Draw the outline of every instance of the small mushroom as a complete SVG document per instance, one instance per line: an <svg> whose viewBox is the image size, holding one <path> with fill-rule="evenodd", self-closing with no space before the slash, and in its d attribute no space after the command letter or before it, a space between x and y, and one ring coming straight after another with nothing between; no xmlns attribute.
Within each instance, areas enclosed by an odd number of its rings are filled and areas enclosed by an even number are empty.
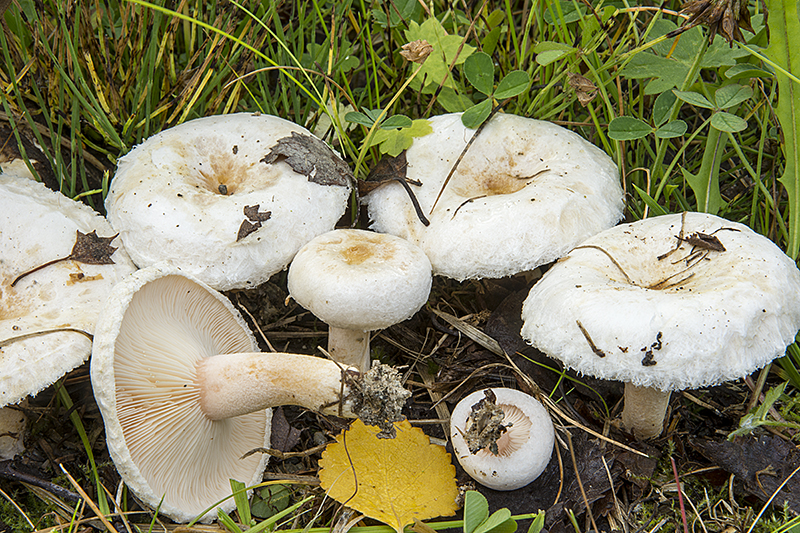
<svg viewBox="0 0 800 533"><path fill-rule="evenodd" d="M413 316L427 301L431 286L431 265L425 254L416 246L398 237L361 230L342 229L329 232L313 239L298 252L289 269L288 286L291 297L329 326L328 349L333 359L365 371L370 367L370 331L386 328Z"/></svg>
<svg viewBox="0 0 800 533"><path fill-rule="evenodd" d="M451 439L456 457L463 468L473 479L494 490L509 491L524 487L540 476L550 461L555 439L553 424L545 408L533 397L520 391L506 388L492 388L470 394L457 404L451 415Z"/></svg>
<svg viewBox="0 0 800 533"><path fill-rule="evenodd" d="M621 422L640 440L660 436L671 391L710 386L743 377L782 355L800 328L800 270L774 243L743 225L707 214L686 213L655 217L609 229L582 243L556 264L533 287L524 304L522 336L536 348L581 373L600 378L625 382L625 403Z"/></svg>
<svg viewBox="0 0 800 533"><path fill-rule="evenodd" d="M345 211L350 191L350 171L346 164L323 142L301 127L275 116L244 113L194 119L151 137L121 158L106 199L109 220L138 266L145 267L167 260L218 290L255 287L287 266L298 249L316 235L331 230Z"/></svg>
<svg viewBox="0 0 800 533"><path fill-rule="evenodd" d="M206 285L169 266L154 266L138 271L114 287L96 327L91 367L92 386L105 424L108 449L123 480L142 501L179 522L193 519L214 503L230 495L230 478L252 485L260 481L268 456L256 454L244 457L249 451L270 446L270 406L299 405L325 414L354 417L360 400L350 398L350 377L359 376L357 371L318 357L280 353L257 353L256 342L244 321L227 299ZM228 512L235 504L229 499L219 507ZM203 515L204 522L215 518L216 510Z"/></svg>
<svg viewBox="0 0 800 533"><path fill-rule="evenodd" d="M136 268L118 242L113 241L115 233L105 219L88 206L70 199L30 179L7 174L0 175L0 407L17 403L28 396L39 392L85 361L91 352L91 340L101 307L114 284ZM89 245L101 243L99 254L78 250L83 242L81 238L96 237Z"/></svg>
<svg viewBox="0 0 800 533"><path fill-rule="evenodd" d="M616 224L622 217L623 195L616 166L605 153L576 134L551 123L500 113L488 122L466 152L447 183L448 176L475 132L463 126L460 113L430 118L433 133L415 139L405 155L407 165L405 179L421 185L410 185L423 214L429 219L429 226L422 222L409 195L400 183L393 182L377 187L365 197L373 230L400 236L419 246L429 256L434 273L456 279L499 278L530 270L557 259L585 239Z"/></svg>

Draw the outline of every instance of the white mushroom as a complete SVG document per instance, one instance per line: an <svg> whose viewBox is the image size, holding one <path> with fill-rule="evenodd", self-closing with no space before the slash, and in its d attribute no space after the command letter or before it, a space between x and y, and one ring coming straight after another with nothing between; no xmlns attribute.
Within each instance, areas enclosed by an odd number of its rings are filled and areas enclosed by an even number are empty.
<svg viewBox="0 0 800 533"><path fill-rule="evenodd" d="M332 361L305 355L260 353L248 327L227 299L201 282L189 278L173 268L155 266L137 272L115 286L96 328L91 369L93 390L105 422L107 446L123 480L142 501L178 521L190 521L220 499L230 495L230 477L251 485L260 481L268 457L258 454L242 458L249 450L270 446L270 407L291 404L334 415L353 416L350 403L341 399L350 389L343 381L343 369ZM230 498L220 507L228 512L235 504ZM216 517L215 510L202 517L205 522Z"/></svg>
<svg viewBox="0 0 800 533"><path fill-rule="evenodd" d="M0 179L0 406L16 403L30 395L36 394L85 361L91 352L91 337L101 307L113 285L136 268L116 241L113 247L106 244L114 238L114 232L104 218L88 207L27 178L1 174ZM70 259L59 261L41 269L46 264L72 255L79 232L85 237L92 235L106 246L101 249L114 264L91 264Z"/></svg>
<svg viewBox="0 0 800 533"><path fill-rule="evenodd" d="M413 316L427 301L431 286L431 265L425 254L416 246L398 237L361 230L334 230L313 239L299 251L289 269L288 286L291 297L323 321L329 325L328 350L334 359L364 371L370 367L369 332L391 326Z"/></svg>
<svg viewBox="0 0 800 533"><path fill-rule="evenodd" d="M524 304L522 336L536 348L581 373L626 383L623 425L643 440L661 434L670 391L709 386L745 376L785 353L785 347L793 342L800 325L800 273L795 264L770 241L746 226L706 214L688 213L656 217L612 228L584 242L555 264L532 289Z"/></svg>
<svg viewBox="0 0 800 533"><path fill-rule="evenodd" d="M545 408L533 397L520 391L506 388L493 388L470 394L457 404L451 415L451 439L456 457L463 468L472 478L491 489L505 491L524 487L537 478L545 469L551 458L555 437L552 421ZM490 424L494 427L506 428L493 443L497 448L496 453L476 434L476 426L481 424L482 434ZM492 397L496 398L489 402L485 396ZM489 417L498 419L489 421Z"/></svg>
<svg viewBox="0 0 800 533"><path fill-rule="evenodd" d="M287 266L298 249L316 235L331 230L345 211L350 190L350 169L330 148L303 128L275 116L241 113L197 119L154 135L121 158L106 200L108 217L137 265L144 267L168 260L218 290L255 287Z"/></svg>
<svg viewBox="0 0 800 533"><path fill-rule="evenodd" d="M585 239L616 224L622 217L623 195L616 166L606 154L573 132L550 123L502 113L490 120L470 147L447 184L446 179L474 132L462 125L460 113L430 118L434 133L416 139L406 153L407 179L421 181L421 186L410 186L430 224L426 226L421 222L405 189L395 182L380 186L366 196L372 229L402 237L420 246L430 259L435 273L459 280L489 277L498 278L529 270L557 259Z"/></svg>

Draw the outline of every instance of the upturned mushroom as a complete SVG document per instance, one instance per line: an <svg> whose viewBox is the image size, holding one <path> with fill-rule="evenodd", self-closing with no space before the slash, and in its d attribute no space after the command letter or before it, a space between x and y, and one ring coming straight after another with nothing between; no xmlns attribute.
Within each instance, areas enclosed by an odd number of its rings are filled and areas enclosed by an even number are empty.
<svg viewBox="0 0 800 533"><path fill-rule="evenodd" d="M361 230L339 229L318 236L301 248L289 268L288 286L291 297L329 326L328 351L335 360L365 371L370 368L370 332L396 324L413 316L427 301L431 286L431 265L425 254L416 246L398 237Z"/></svg>
<svg viewBox="0 0 800 533"><path fill-rule="evenodd" d="M474 392L458 402L452 413L450 435L456 458L467 473L478 482L492 489L502 491L516 490L527 485L540 476L550 461L555 439L554 428L547 410L533 397L520 391L506 388L493 388Z"/></svg>
<svg viewBox="0 0 800 533"><path fill-rule="evenodd" d="M138 266L144 267L168 260L218 290L256 287L287 266L298 249L315 236L330 230L344 213L351 188L351 173L346 163L323 142L301 127L275 116L245 113L199 118L164 131L148 139L121 158L106 199L108 218Z"/></svg>
<svg viewBox="0 0 800 533"><path fill-rule="evenodd" d="M100 310L112 286L136 268L115 239L115 233L105 219L90 208L25 177L0 174L0 406L17 403L28 396L36 394L85 361L91 352L91 339Z"/></svg>
<svg viewBox="0 0 800 533"><path fill-rule="evenodd" d="M609 229L582 243L556 264L534 286L524 304L522 335L531 345L576 371L603 379L626 382L622 424L640 440L660 436L671 391L709 386L743 377L784 354L800 328L800 270L774 243L744 225L706 214L686 213L651 218Z"/></svg>
<svg viewBox="0 0 800 533"><path fill-rule="evenodd" d="M177 521L189 521L229 494L231 477L251 485L260 481L267 455L242 456L255 448L269 447L271 406L298 405L326 414L351 417L369 401L351 395L350 381L358 376L358 371L318 357L280 353L257 353L257 345L245 322L227 299L209 287L168 266L142 269L114 287L96 328L91 367L92 386L105 423L107 446L123 480L142 501ZM382 420L399 420L400 404L388 405L376 418ZM235 505L230 499L219 507L227 512ZM207 522L217 515L213 510L201 518ZM394 395L404 402L406 395Z"/></svg>
<svg viewBox="0 0 800 533"><path fill-rule="evenodd" d="M460 156L475 132L463 126L460 113L430 118L433 133L415 139L405 154L405 178L416 184L407 187L417 199L421 213L429 218L429 225L423 223L407 190L396 181L376 188L365 197L373 230L399 236L419 246L429 256L434 273L456 279L499 278L530 270L557 259L585 239L616 224L622 217L623 195L616 166L605 153L573 132L547 122L499 113L488 122L460 160ZM448 182L451 169L458 164Z"/></svg>

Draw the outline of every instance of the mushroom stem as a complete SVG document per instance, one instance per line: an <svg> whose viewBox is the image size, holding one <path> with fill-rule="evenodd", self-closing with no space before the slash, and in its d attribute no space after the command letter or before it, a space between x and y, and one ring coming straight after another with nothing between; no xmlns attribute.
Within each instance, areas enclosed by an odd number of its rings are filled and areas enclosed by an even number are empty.
<svg viewBox="0 0 800 533"><path fill-rule="evenodd" d="M641 387L625 382L624 397L624 406L622 416L623 426L632 432L636 438L642 440L657 437L662 433L663 424L671 393L650 387Z"/></svg>
<svg viewBox="0 0 800 533"><path fill-rule="evenodd" d="M332 327L329 328L328 341L328 350L332 358L344 365L352 366L358 369L361 373L368 371L371 365L370 348L370 332Z"/></svg>
<svg viewBox="0 0 800 533"><path fill-rule="evenodd" d="M208 357L199 362L196 368L201 410L211 420L221 420L281 405L296 405L327 414L354 418L351 404L343 399L348 391L348 385L342 381L344 372L356 370L340 366L336 362L312 356L282 353L236 353Z"/></svg>

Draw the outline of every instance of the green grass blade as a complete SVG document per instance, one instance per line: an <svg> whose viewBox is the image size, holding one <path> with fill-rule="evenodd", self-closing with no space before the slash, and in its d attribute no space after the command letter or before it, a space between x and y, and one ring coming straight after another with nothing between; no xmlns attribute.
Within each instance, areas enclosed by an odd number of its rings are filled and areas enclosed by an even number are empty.
<svg viewBox="0 0 800 533"><path fill-rule="evenodd" d="M783 148L786 162L783 175L779 179L787 191L789 200L789 241L787 247L787 254L796 260L800 246L800 182L800 103L800 85L779 70L775 72L779 90L779 95L776 110L783 134L784 141ZM770 15L768 19L770 42L765 54L780 67L793 74L800 73L800 50L796 47L800 39L800 23L797 2L790 0L767 0L766 4Z"/></svg>

